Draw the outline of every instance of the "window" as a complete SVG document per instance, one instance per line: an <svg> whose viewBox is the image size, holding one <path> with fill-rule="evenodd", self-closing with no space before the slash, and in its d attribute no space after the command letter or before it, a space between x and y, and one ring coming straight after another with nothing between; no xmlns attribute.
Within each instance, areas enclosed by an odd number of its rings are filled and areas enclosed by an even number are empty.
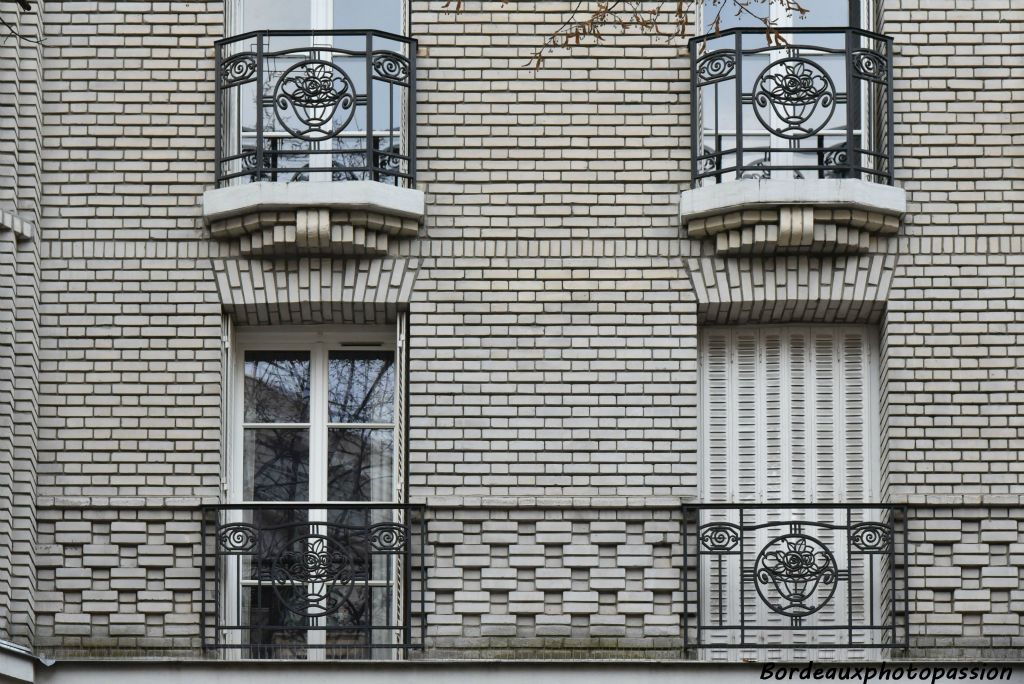
<svg viewBox="0 0 1024 684"><path fill-rule="evenodd" d="M257 540L249 555L235 557L227 573L228 593L235 598L226 604L226 624L236 624L235 644L251 646L250 657L372 657L377 647L401 642L402 557L374 535L397 533L404 520L400 503L404 473L399 446L402 434L401 373L395 330L296 330L288 332L242 331L237 337L233 370L231 462L229 488L234 523L250 526Z"/></svg>
<svg viewBox="0 0 1024 684"><path fill-rule="evenodd" d="M845 29L868 25L860 0L817 0L804 3L808 14L788 13L775 2L770 5L771 17L786 41L781 45L766 45L763 24L721 1L705 0L701 13L702 32L713 36L699 43L696 60L710 56L699 78L700 142L698 146L702 173L725 171L717 179L754 178L834 178L851 176L850 165L874 168L883 165L874 137L882 124L868 120L874 102L880 97L872 70L881 68L881 58L874 59L876 49L886 54L879 40L862 32L848 34ZM716 17L722 35L714 37ZM853 74L846 73L854 63Z"/></svg>
<svg viewBox="0 0 1024 684"><path fill-rule="evenodd" d="M298 181L377 180L394 183L409 172L407 122L409 101L408 44L396 38L405 34L404 0L312 0L295 4L273 0L234 0L227 11L226 36L239 36L222 45L221 61L229 80L222 94L223 124L219 179L241 181L255 168L248 180Z"/></svg>
<svg viewBox="0 0 1024 684"><path fill-rule="evenodd" d="M701 527L699 643L720 646L811 648L865 646L898 639L883 594L882 580L892 569L887 549L893 548L893 524L887 508L877 505L878 483L877 355L874 330L856 326L713 326L702 331L700 347L701 435ZM744 659L757 653L725 648L706 654L710 659ZM807 657L792 650L778 659Z"/></svg>

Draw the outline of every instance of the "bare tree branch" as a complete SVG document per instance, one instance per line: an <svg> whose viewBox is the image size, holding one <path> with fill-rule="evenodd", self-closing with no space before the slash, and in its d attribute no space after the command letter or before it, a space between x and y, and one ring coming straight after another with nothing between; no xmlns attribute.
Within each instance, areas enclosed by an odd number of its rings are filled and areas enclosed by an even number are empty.
<svg viewBox="0 0 1024 684"><path fill-rule="evenodd" d="M624 32L635 31L643 34L664 36L668 38L681 38L688 33L690 19L700 0L578 0L559 27L544 37L543 43L534 53L531 61L537 69L542 66L544 58L557 48L567 49L591 41L595 43L603 42L608 28L616 28ZM803 16L808 12L797 0L707 0L707 7L714 8L714 16L704 19L711 32L720 33L723 14L726 10L734 11L737 17L744 16L763 26L767 41L779 45L786 43L785 37L772 16L772 8L778 8L787 14ZM464 0L446 0L442 7L460 14L464 9ZM515 5L509 0L502 0L502 6Z"/></svg>
<svg viewBox="0 0 1024 684"><path fill-rule="evenodd" d="M42 39L37 38L26 35L13 25L0 14L0 24L6 30L9 35L3 37L4 43L11 35L18 40L42 45ZM29 0L0 0L0 4L5 4L10 3L17 4L21 11L29 12L32 8Z"/></svg>

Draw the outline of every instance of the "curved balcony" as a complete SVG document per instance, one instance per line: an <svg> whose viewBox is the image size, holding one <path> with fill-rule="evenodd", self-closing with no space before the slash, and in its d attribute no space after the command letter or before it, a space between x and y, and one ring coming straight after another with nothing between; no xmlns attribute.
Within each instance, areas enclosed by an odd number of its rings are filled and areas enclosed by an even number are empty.
<svg viewBox="0 0 1024 684"><path fill-rule="evenodd" d="M228 38L216 42L216 70L219 80L216 90L216 179L217 187L255 181L328 181L369 180L409 187L415 178L415 40L393 34L369 30L352 31L259 31Z"/></svg>
<svg viewBox="0 0 1024 684"><path fill-rule="evenodd" d="M892 38L859 29L830 28L785 28L781 44L767 43L763 29L734 29L691 39L691 100L693 106L691 170L693 187L744 179L859 179L891 185L893 180Z"/></svg>
<svg viewBox="0 0 1024 684"><path fill-rule="evenodd" d="M214 238L238 239L241 254L256 256L338 256L387 254L393 240L416 234L424 213L424 194L415 189L415 40L376 30L259 31L219 40L216 45L216 115L215 188L204 194L204 215Z"/></svg>

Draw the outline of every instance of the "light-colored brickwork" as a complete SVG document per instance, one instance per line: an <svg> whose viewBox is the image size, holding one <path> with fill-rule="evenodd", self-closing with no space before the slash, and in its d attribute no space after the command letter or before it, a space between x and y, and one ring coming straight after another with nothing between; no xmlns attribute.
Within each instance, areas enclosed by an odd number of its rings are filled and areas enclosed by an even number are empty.
<svg viewBox="0 0 1024 684"><path fill-rule="evenodd" d="M200 198L213 182L213 41L224 34L221 2L47 2L43 48L0 48L0 93L19 93L17 112L0 101L0 207L37 222L39 248L0 231L0 324L17 332L0 356L18 372L0 376L6 432L0 434L0 505L19 514L0 523L0 587L12 587L0 611L0 636L32 644L42 653L199 653L200 569L197 506L223 498L223 319L239 325L390 322L407 312L409 327L409 499L429 506L427 614L428 657L682 657L678 505L698 497L697 336L701 323L860 322L878 325L882 341L882 456L886 499L912 502L911 657L1010 657L1024 646L1022 393L1024 281L1020 44L1024 15L1007 0L930 3L886 0L880 28L895 37L897 179L909 196L909 212L897 236L871 238L852 255L716 255L714 241L688 238L678 216L679 194L689 183L689 57L682 46L657 38L611 35L603 45L552 56L537 72L528 62L539 35L559 25L569 2L472 2L457 20L433 0L411 0L411 32L418 40L418 186L427 193L427 217L416 238L390 237L377 256L272 259L242 254L237 239L218 241L202 223Z"/></svg>

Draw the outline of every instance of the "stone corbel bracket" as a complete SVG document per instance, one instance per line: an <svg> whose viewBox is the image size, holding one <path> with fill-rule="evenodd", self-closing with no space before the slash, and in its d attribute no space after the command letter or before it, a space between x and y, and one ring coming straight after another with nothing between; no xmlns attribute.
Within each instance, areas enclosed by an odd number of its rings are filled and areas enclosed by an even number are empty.
<svg viewBox="0 0 1024 684"><path fill-rule="evenodd" d="M238 239L241 254L268 257L386 255L391 240L417 235L424 216L424 196L421 191L366 181L342 181L338 182L305 182L283 183L261 182L207 191L203 199L204 216L215 239Z"/></svg>
<svg viewBox="0 0 1024 684"><path fill-rule="evenodd" d="M873 237L897 234L906 210L906 195L902 189L855 179L838 179L748 180L744 179L683 191L680 206L681 220L690 238L714 240L715 253L721 256L748 256L795 253L833 254L866 253L870 251Z"/></svg>

